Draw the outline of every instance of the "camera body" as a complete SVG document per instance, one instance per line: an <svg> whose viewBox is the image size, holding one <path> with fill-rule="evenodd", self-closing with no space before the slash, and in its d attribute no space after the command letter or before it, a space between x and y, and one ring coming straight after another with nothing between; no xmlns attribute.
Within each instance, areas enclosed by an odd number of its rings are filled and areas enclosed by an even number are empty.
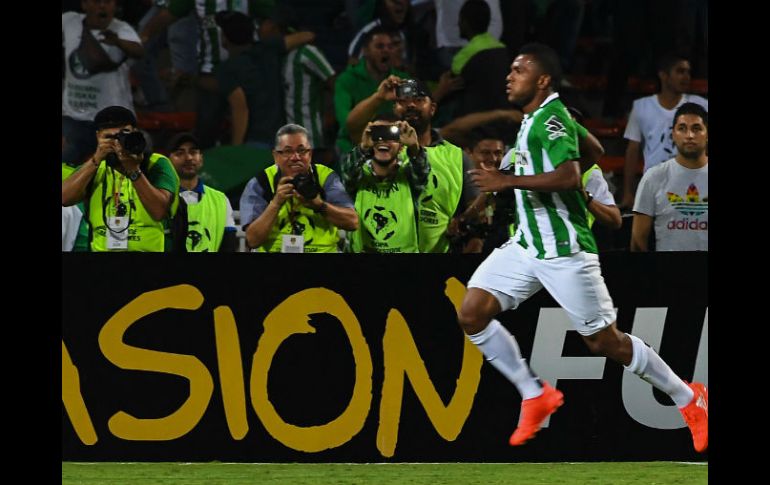
<svg viewBox="0 0 770 485"><path fill-rule="evenodd" d="M396 88L396 94L398 98L412 98L421 96L419 87L416 80L412 79L407 79L401 81L399 85Z"/></svg>
<svg viewBox="0 0 770 485"><path fill-rule="evenodd" d="M399 141L401 133L400 128L396 125L372 125L370 128L371 138L373 142L388 141Z"/></svg>
<svg viewBox="0 0 770 485"><path fill-rule="evenodd" d="M314 199L320 193L320 187L318 187L312 174L308 173L303 173L295 176L290 182L298 193L305 199L310 200Z"/></svg>
<svg viewBox="0 0 770 485"><path fill-rule="evenodd" d="M139 131L121 130L121 131L112 135L107 135L106 138L116 139L127 152L134 155L142 154L145 150L147 146L146 140L143 134Z"/></svg>

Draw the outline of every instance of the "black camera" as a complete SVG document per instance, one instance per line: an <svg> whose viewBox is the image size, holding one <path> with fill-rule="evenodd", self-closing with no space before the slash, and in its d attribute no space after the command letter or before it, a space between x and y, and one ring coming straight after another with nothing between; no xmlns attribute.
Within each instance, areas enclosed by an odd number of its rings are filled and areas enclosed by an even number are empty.
<svg viewBox="0 0 770 485"><path fill-rule="evenodd" d="M298 193L304 198L308 200L314 199L319 193L320 189L316 183L312 175L308 173L303 173L294 177L290 182Z"/></svg>
<svg viewBox="0 0 770 485"><path fill-rule="evenodd" d="M400 128L396 125L372 125L370 128L371 138L373 142L386 141L400 141Z"/></svg>
<svg viewBox="0 0 770 485"><path fill-rule="evenodd" d="M112 135L107 135L106 138L117 139L120 144L128 153L136 155L141 154L145 151L147 144L145 137L140 131L122 130L121 131Z"/></svg>
<svg viewBox="0 0 770 485"><path fill-rule="evenodd" d="M421 93L421 90L416 80L412 79L407 79L401 81L399 85L396 88L396 94L398 98L409 98L420 97L425 95Z"/></svg>

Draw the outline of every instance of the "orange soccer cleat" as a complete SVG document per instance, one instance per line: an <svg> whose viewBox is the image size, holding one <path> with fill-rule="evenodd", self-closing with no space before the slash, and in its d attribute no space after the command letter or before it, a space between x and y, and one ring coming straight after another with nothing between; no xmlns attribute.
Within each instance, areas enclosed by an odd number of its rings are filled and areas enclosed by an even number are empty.
<svg viewBox="0 0 770 485"><path fill-rule="evenodd" d="M695 450L699 452L705 452L708 446L708 392L705 386L701 383L692 383L687 385L693 390L694 394L693 400L685 407L680 409L686 423L691 431Z"/></svg>
<svg viewBox="0 0 770 485"><path fill-rule="evenodd" d="M563 393L549 385L547 382L543 381L543 394L534 398L523 400L522 403L519 424L509 440L509 444L513 446L521 445L533 437L537 433L545 419L556 411L564 402Z"/></svg>

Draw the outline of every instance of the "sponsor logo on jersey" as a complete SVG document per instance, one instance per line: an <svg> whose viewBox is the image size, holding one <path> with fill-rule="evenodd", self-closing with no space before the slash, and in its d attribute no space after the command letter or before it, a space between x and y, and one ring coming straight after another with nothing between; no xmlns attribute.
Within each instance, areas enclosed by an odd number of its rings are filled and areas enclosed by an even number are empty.
<svg viewBox="0 0 770 485"><path fill-rule="evenodd" d="M567 135L566 129L562 122L555 116L557 115L552 115L549 119L545 121L544 125L547 132L549 132L548 139L553 140L559 137Z"/></svg>

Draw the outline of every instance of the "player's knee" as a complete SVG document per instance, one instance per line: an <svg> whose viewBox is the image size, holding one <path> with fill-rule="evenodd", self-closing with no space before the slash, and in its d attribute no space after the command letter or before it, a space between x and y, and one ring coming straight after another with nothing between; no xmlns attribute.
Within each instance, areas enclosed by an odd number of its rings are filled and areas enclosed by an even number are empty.
<svg viewBox="0 0 770 485"><path fill-rule="evenodd" d="M467 335L473 335L482 331L489 324L489 319L480 314L480 312L476 311L471 307L463 305L458 314L458 322L460 326Z"/></svg>

